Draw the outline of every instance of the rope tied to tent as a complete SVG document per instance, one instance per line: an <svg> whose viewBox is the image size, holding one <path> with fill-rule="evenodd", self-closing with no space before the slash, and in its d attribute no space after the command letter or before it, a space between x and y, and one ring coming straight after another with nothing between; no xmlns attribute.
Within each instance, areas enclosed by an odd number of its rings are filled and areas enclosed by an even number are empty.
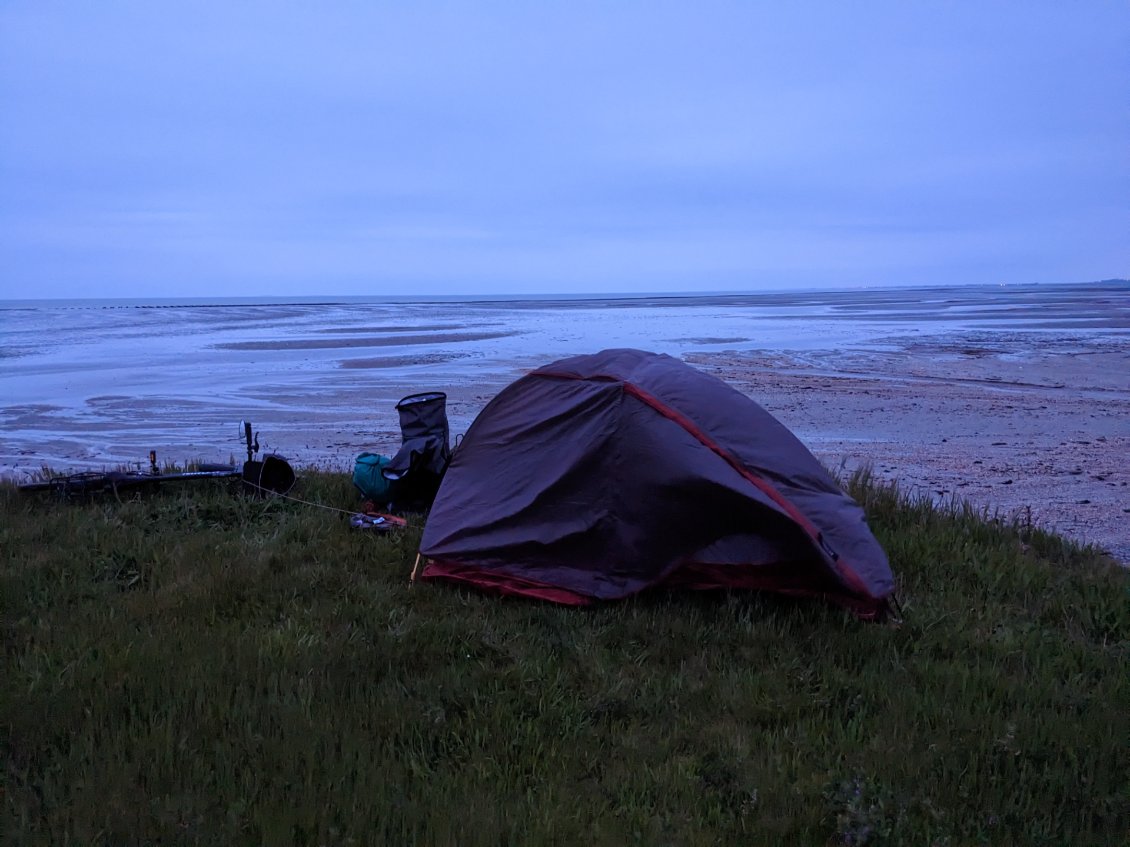
<svg viewBox="0 0 1130 847"><path fill-rule="evenodd" d="M264 493L271 498L280 498L304 505L323 510L346 515L351 518L366 517L363 513L352 510L347 510L310 501L287 494L271 490L249 480L245 480L245 484Z"/></svg>

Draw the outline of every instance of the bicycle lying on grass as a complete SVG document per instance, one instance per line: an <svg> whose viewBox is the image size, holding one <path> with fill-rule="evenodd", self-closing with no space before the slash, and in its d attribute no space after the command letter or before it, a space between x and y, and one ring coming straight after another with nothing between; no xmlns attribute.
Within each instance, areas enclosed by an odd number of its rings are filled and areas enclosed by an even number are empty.
<svg viewBox="0 0 1130 847"><path fill-rule="evenodd" d="M247 451L247 459L241 467L232 465L205 464L192 471L162 473L157 465L156 451L149 451L150 471L108 471L84 472L55 476L47 480L19 485L18 490L25 493L37 493L48 492L67 499L89 498L111 493L119 496L121 492L133 490L152 490L164 483L190 481L205 479L240 479L245 492L256 494L287 494L296 482L296 474L286 459L274 453L264 454L260 460L254 457L259 450L258 433L253 434L251 422L242 421L241 428Z"/></svg>

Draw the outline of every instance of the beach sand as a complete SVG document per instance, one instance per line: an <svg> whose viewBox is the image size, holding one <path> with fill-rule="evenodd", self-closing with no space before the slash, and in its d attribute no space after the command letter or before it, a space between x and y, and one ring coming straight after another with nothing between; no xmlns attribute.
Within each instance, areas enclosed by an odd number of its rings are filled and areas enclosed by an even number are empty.
<svg viewBox="0 0 1130 847"><path fill-rule="evenodd" d="M952 349L915 357L865 357L833 367L812 357L736 355L689 356L696 365L726 380L767 407L830 467L847 471L869 466L880 479L897 480L902 489L940 501L963 500L1006 518L1017 518L1108 550L1123 563L1130 563L1130 395L1109 385L1130 372L1130 353L1112 351L1096 355L1086 364L1070 353L1045 353L1021 362L1004 360L1002 355ZM1072 384L1082 371L1093 383L1085 388ZM1095 385L1095 375L1106 375L1108 385Z"/></svg>

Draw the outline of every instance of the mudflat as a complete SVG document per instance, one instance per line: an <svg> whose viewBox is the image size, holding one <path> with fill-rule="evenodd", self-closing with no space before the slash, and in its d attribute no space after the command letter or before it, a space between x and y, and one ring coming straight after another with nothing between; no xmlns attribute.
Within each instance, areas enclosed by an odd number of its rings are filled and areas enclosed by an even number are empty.
<svg viewBox="0 0 1130 847"><path fill-rule="evenodd" d="M1005 346L992 353L929 341L904 354L875 354L854 356L722 355L690 356L687 360L726 380L773 411L826 465L847 471L869 466L876 476L937 500L967 501L991 514L1028 521L1109 550L1120 561L1130 564L1130 394L1124 384L1130 369L1130 350L1108 351L1081 356L1065 351L1013 358Z"/></svg>
<svg viewBox="0 0 1130 847"><path fill-rule="evenodd" d="M218 461L242 455L238 420L252 419L266 449L278 451L300 466L349 469L359 451L394 452L400 437L394 405L401 396L421 390L446 390L453 434L462 433L496 392L525 371L566 355L626 345L670 353L722 378L772 412L831 468L870 467L877 475L932 498L965 500L980 508L1030 521L1107 549L1126 563L1130 555L1130 284L1118 281L1091 285L853 291L678 297L437 302L360 300L336 302L127 305L108 303L0 304L0 474L19 481L47 466L62 472L142 461L151 448L165 461Z"/></svg>

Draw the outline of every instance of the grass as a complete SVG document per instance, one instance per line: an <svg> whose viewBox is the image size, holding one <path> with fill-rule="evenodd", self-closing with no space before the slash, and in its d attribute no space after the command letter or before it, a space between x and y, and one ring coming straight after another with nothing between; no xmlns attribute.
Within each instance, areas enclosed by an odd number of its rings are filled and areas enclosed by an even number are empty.
<svg viewBox="0 0 1130 847"><path fill-rule="evenodd" d="M3 784L0 838L11 844L825 844L1125 844L1130 822L1130 600L1128 575L1094 551L957 506L939 507L861 477L851 483L892 560L906 617L903 626L862 624L833 607L754 594L654 593L581 611L429 584L407 587L419 529L389 538L350 530L345 516L295 503L233 497L221 482L169 488L151 496L74 505L0 491L0 598L5 651L0 706ZM307 500L347 507L356 502L347 476L311 472L297 494Z"/></svg>

